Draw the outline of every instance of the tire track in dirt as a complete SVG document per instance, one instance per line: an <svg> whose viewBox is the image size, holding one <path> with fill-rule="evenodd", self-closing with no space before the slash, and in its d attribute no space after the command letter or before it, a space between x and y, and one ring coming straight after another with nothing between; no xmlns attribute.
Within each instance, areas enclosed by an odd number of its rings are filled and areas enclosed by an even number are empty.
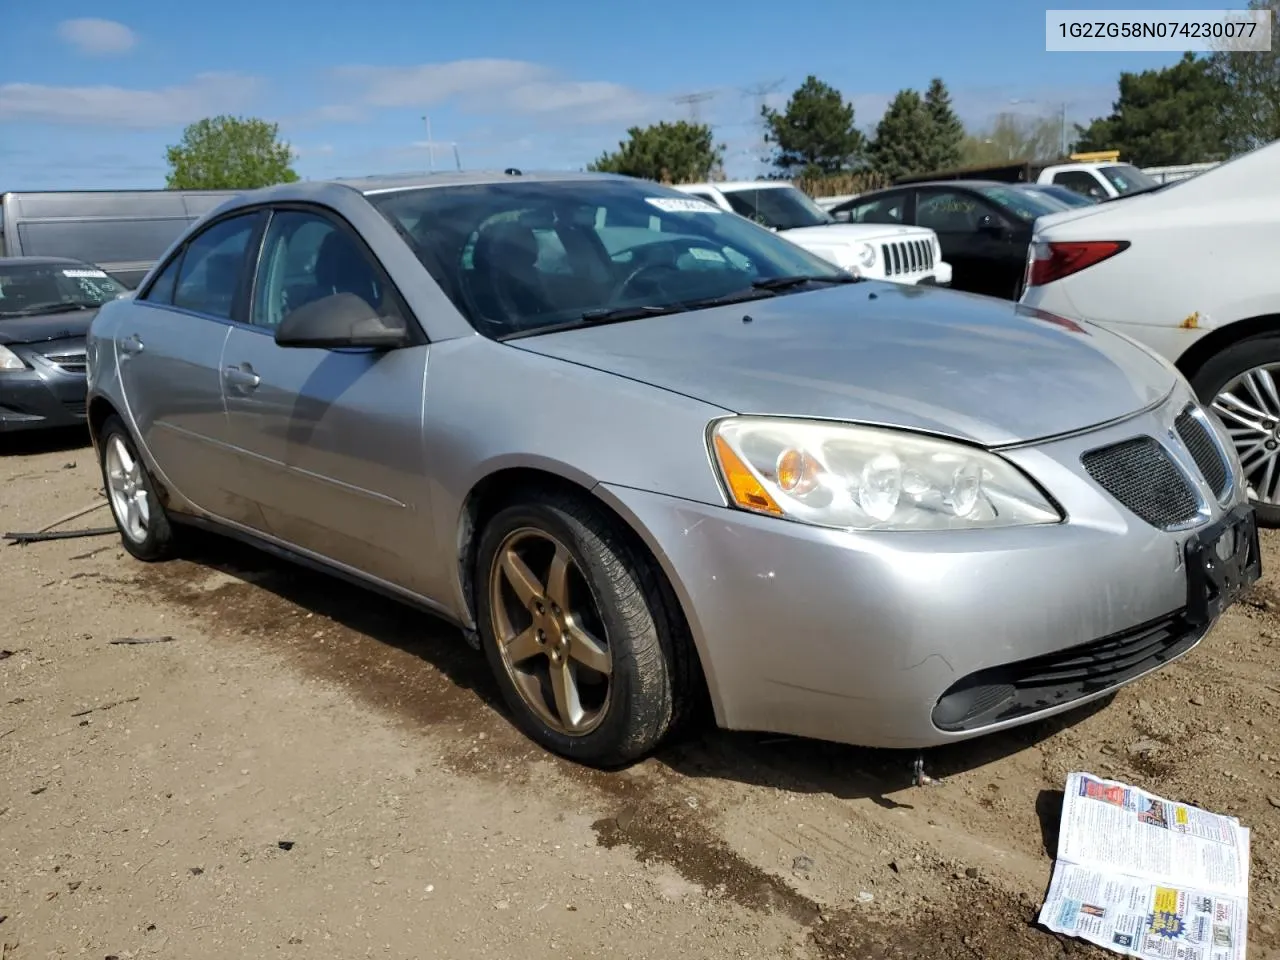
<svg viewBox="0 0 1280 960"><path fill-rule="evenodd" d="M808 930L812 946L822 958L860 956L877 959L928 955L940 959L978 956L1037 957L1078 954L1082 948L1034 927L1034 904L985 877L969 878L926 848L914 871L919 894L874 906L824 903L744 856L716 832L708 805L736 802L734 786L721 777L725 764L761 765L760 755L742 738L710 731L622 772L601 772L545 754L502 719L503 709L483 658L467 646L456 629L432 617L336 579L301 568L233 542L201 536L194 539L189 559L138 567L132 589L153 602L157 597L198 617L217 636L263 646L313 677L339 684L357 698L401 720L409 728L441 728L454 744L442 759L453 770L510 787L550 787L578 806L586 789L594 806L613 811L593 824L599 845L628 848L638 860L663 862L712 897L725 897L754 911L783 914ZM847 756L852 748L799 742L789 761L766 766L765 780L810 792L823 788L814 758L830 751ZM856 751L868 793L877 797L900 787L906 756L886 751ZM690 805L692 792L712 801ZM695 779L681 771L702 767ZM852 863L856 849L845 843Z"/></svg>

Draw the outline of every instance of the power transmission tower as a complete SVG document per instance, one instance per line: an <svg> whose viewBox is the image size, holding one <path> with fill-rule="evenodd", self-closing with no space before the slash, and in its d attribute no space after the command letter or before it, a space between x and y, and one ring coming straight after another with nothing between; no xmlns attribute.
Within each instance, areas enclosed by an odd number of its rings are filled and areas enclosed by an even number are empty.
<svg viewBox="0 0 1280 960"><path fill-rule="evenodd" d="M701 114L700 104L710 100L715 96L715 92L695 92L673 98L673 102L688 107L690 121L694 123L700 122Z"/></svg>
<svg viewBox="0 0 1280 960"><path fill-rule="evenodd" d="M755 149L758 155L757 159L762 159L767 152L767 145L766 134L767 126L763 115L768 96L778 90L785 81L785 77L770 81L757 83L741 89L742 95L753 98L755 110L752 123L757 127L759 134Z"/></svg>

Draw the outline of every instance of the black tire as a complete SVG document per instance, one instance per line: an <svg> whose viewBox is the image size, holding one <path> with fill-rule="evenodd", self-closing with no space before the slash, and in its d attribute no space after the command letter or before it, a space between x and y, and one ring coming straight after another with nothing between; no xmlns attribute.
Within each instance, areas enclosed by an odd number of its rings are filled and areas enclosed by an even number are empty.
<svg viewBox="0 0 1280 960"><path fill-rule="evenodd" d="M499 511L484 528L478 548L474 580L478 626L485 654L516 725L529 737L550 750L574 761L600 767L620 766L651 752L684 721L694 703L697 663L672 594L655 562L610 515L585 499L556 492L539 492ZM567 734L548 724L526 702L509 673L499 643L490 583L499 550L514 532L530 529L549 534L568 550L594 602L612 660L608 706L598 726L584 734Z"/></svg>
<svg viewBox="0 0 1280 960"><path fill-rule="evenodd" d="M1202 404L1209 406L1228 383L1238 376L1255 367L1272 364L1280 364L1280 337L1264 336L1240 341L1229 346L1212 356L1196 370L1189 380ZM1259 524L1268 527L1280 527L1280 505L1267 504L1253 500Z"/></svg>
<svg viewBox="0 0 1280 960"><path fill-rule="evenodd" d="M140 456L130 433L118 416L112 415L107 418L100 432L98 445L104 489L124 547L133 557L146 562L160 561L173 556L175 546L174 528L156 493L155 485ZM108 474L108 453L113 443L121 442L132 460L139 465L140 487L146 498L148 513L144 536L137 538L130 533L126 519L120 515L115 500L111 494L111 480Z"/></svg>

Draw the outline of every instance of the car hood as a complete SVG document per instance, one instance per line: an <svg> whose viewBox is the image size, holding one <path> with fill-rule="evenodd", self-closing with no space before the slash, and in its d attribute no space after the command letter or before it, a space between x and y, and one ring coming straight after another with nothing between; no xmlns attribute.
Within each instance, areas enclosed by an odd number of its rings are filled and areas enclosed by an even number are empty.
<svg viewBox="0 0 1280 960"><path fill-rule="evenodd" d="M931 236L933 232L925 228L879 224L857 224L833 223L778 231L780 235L803 245L811 241L825 245L854 245L863 242L912 238L919 239Z"/></svg>
<svg viewBox="0 0 1280 960"><path fill-rule="evenodd" d="M82 311L15 317L0 317L0 344L22 344L83 337L87 334L90 323L97 312L97 308Z"/></svg>
<svg viewBox="0 0 1280 960"><path fill-rule="evenodd" d="M992 446L1028 441L1080 430L1137 412L1166 397L1176 383L1169 366L1132 343L1091 324L1080 324L1003 301L938 289L867 281L859 284L698 311L508 340L509 346L609 372L710 403L736 413L842 420L918 430Z"/></svg>

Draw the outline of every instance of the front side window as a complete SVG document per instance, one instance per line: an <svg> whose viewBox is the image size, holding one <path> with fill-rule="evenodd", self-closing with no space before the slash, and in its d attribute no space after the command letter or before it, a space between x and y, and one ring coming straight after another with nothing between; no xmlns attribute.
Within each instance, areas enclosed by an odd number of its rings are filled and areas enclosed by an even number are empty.
<svg viewBox="0 0 1280 960"><path fill-rule="evenodd" d="M88 264L69 262L29 263L0 264L0 318L93 309L128 291L123 286L103 271Z"/></svg>
<svg viewBox="0 0 1280 960"><path fill-rule="evenodd" d="M189 242L181 262L180 271L174 290L173 305L179 308L230 320L246 261L246 252L259 218L257 211L220 221L209 227Z"/></svg>
<svg viewBox="0 0 1280 960"><path fill-rule="evenodd" d="M348 229L322 216L305 211L285 210L273 214L266 232L250 317L251 324L275 329L287 315L307 303L340 293L356 294L381 315L385 315L386 287L360 244Z"/></svg>
<svg viewBox="0 0 1280 960"><path fill-rule="evenodd" d="M833 218L796 187L783 187L726 191L722 192L733 211L764 226L777 230L782 230L825 225L833 222Z"/></svg>
<svg viewBox="0 0 1280 960"><path fill-rule="evenodd" d="M971 195L954 191L921 192L918 197L915 220L917 225L930 228L939 234L952 234L973 233L977 231L982 217L994 213L991 209Z"/></svg>
<svg viewBox="0 0 1280 960"><path fill-rule="evenodd" d="M1150 190L1160 186L1159 182L1141 170L1130 164L1105 165L1099 170L1102 174L1121 196L1132 192Z"/></svg>
<svg viewBox="0 0 1280 960"><path fill-rule="evenodd" d="M775 295L765 280L789 277L818 277L841 283L851 279L848 273L762 228L673 189L641 181L584 179L421 188L371 196L372 205L403 231L416 255L453 303L482 333L497 337L530 332L630 308L678 312L697 309L718 298Z"/></svg>

